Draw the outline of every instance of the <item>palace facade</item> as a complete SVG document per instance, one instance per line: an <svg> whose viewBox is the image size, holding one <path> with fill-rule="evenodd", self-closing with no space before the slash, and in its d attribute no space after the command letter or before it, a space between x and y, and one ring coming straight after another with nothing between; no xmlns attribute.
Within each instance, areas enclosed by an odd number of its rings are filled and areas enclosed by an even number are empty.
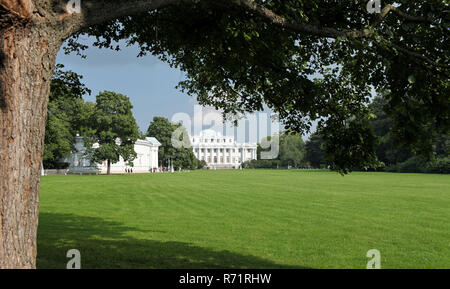
<svg viewBox="0 0 450 289"><path fill-rule="evenodd" d="M234 139L234 137L224 136L221 133L210 130L206 130L199 134L201 135L191 137L191 143L193 151L197 159L205 161L210 169L236 169L240 167L242 163L251 160L257 160L257 143L237 143Z"/></svg>

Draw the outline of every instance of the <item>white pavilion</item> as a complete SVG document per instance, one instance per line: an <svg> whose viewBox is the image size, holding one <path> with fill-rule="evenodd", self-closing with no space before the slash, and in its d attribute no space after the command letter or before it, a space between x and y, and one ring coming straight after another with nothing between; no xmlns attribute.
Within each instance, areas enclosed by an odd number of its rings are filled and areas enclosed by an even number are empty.
<svg viewBox="0 0 450 289"><path fill-rule="evenodd" d="M134 149L137 155L137 156L133 161L133 166L131 166L125 162L121 156L118 163L111 164L111 173L117 174L118 173L126 173L127 171L135 173L146 173L158 171L158 150L161 145L157 139L153 137L148 137L142 140L137 140L134 145ZM98 173L103 174L107 173L107 162L92 164L86 154L86 150L82 136L75 136L75 150L65 162L69 163L68 173ZM93 147L98 147L98 144L94 144Z"/></svg>

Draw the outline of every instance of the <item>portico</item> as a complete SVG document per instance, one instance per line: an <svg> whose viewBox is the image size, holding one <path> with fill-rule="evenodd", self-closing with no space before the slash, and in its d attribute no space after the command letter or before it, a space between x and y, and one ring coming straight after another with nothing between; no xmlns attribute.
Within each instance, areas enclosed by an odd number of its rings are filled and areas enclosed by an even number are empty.
<svg viewBox="0 0 450 289"><path fill-rule="evenodd" d="M199 160L204 160L210 168L238 168L244 162L251 160L257 159L257 143L237 143L233 137L223 135L217 132L210 130L202 132L200 135L191 137L192 148L195 155Z"/></svg>

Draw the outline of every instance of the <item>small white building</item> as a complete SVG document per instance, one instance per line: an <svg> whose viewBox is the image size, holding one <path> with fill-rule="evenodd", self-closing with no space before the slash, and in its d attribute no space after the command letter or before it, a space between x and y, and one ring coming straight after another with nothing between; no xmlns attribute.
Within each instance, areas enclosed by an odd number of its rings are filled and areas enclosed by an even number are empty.
<svg viewBox="0 0 450 289"><path fill-rule="evenodd" d="M133 173L143 173L156 172L158 169L158 150L161 145L157 139L153 137L148 137L143 140L137 140L134 147L137 156L133 161L133 166L131 166L120 157L119 162L111 164L111 173L125 173L132 170ZM83 137L79 136L75 136L75 147L76 151L73 152L69 158L64 161L69 163L68 173L96 173L107 174L107 162L105 161L99 164L91 164L89 158L86 154L86 149L83 141ZM93 148L98 147L98 144L94 144Z"/></svg>
<svg viewBox="0 0 450 289"><path fill-rule="evenodd" d="M197 136L192 136L191 139L192 148L195 156L200 160L204 160L207 164L209 168L218 169L234 168L236 169L240 167L242 163L251 160L257 160L257 143L237 143L234 139L234 137L224 136L220 133L212 130L205 130Z"/></svg>

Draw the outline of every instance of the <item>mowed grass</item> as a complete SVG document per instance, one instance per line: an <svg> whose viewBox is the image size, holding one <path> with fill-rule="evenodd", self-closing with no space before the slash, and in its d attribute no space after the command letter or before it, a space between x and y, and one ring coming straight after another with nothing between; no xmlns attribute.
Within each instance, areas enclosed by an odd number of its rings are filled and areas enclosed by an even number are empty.
<svg viewBox="0 0 450 289"><path fill-rule="evenodd" d="M436 175L373 173L356 173L343 177L336 173L319 171L246 170L242 171L202 171L168 174L93 176L47 176L42 179L38 236L38 268L66 268L68 250L74 248L81 251L81 268L365 268L369 260L366 256L367 250L374 249L381 251L381 268L450 268L450 175Z"/></svg>

